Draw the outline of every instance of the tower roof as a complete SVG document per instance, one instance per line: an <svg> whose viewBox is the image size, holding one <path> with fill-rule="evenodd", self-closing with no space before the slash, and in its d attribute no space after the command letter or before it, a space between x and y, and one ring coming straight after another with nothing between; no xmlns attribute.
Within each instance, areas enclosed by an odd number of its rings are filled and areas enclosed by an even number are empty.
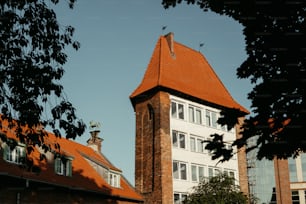
<svg viewBox="0 0 306 204"><path fill-rule="evenodd" d="M160 37L157 42L154 51L142 81L130 96L132 103L138 97L155 88L171 90L214 104L224 107L240 109L242 112L249 113L248 110L236 102L231 96L206 59L201 53L173 40L173 33L168 34Z"/></svg>

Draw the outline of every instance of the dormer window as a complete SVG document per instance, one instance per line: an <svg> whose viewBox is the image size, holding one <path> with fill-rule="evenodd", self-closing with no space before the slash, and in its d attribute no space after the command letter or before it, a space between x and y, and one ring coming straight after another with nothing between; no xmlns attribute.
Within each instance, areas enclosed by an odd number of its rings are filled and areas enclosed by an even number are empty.
<svg viewBox="0 0 306 204"><path fill-rule="evenodd" d="M116 188L120 187L120 175L115 173L109 172L109 184L114 187L118 187Z"/></svg>
<svg viewBox="0 0 306 204"><path fill-rule="evenodd" d="M56 157L54 161L55 167L55 173L59 175L68 176L72 176L72 158L64 157Z"/></svg>
<svg viewBox="0 0 306 204"><path fill-rule="evenodd" d="M7 162L9 162L17 164L22 164L24 163L26 154L25 145L19 144L13 148L8 145L7 144L4 148L4 152L3 157Z"/></svg>
<svg viewBox="0 0 306 204"><path fill-rule="evenodd" d="M121 184L120 185L121 174L121 173L122 172L111 169L106 165L105 165L97 160L94 159L85 154L81 153L81 154L85 159L105 181L106 182L111 186L116 188L120 188Z"/></svg>

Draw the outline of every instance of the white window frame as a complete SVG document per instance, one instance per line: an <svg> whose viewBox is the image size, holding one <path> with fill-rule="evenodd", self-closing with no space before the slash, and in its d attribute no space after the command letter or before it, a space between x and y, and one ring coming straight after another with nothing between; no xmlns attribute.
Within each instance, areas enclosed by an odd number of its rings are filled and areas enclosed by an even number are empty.
<svg viewBox="0 0 306 204"><path fill-rule="evenodd" d="M190 151L193 152L197 152L196 141L196 137L195 136L191 136L189 140L190 147Z"/></svg>
<svg viewBox="0 0 306 204"><path fill-rule="evenodd" d="M208 167L208 177L210 178L218 175L222 172L220 168L213 167L209 166L211 167Z"/></svg>
<svg viewBox="0 0 306 204"><path fill-rule="evenodd" d="M206 153L205 146L205 142L204 144L205 139L201 137L195 135L191 135L190 138L189 145L190 143L190 151L200 153ZM195 147L193 150L192 145L196 146ZM194 140L194 145L193 143Z"/></svg>
<svg viewBox="0 0 306 204"><path fill-rule="evenodd" d="M204 139L197 138L196 143L197 152L201 153L205 153L205 148Z"/></svg>
<svg viewBox="0 0 306 204"><path fill-rule="evenodd" d="M206 109L205 112L205 122L206 126L214 128L218 128L218 122L217 124L218 116L217 112L210 110Z"/></svg>
<svg viewBox="0 0 306 204"><path fill-rule="evenodd" d="M203 165L195 164L191 164L191 181L194 182L199 182L203 181L203 180L205 177L205 166ZM194 172L195 174L195 175L193 174ZM195 169L195 173L194 171Z"/></svg>
<svg viewBox="0 0 306 204"><path fill-rule="evenodd" d="M54 159L54 163L55 173L59 175L68 176L72 176L72 160L68 158L66 158L62 159L61 157L57 157Z"/></svg>
<svg viewBox="0 0 306 204"><path fill-rule="evenodd" d="M109 179L108 183L112 186L118 188L120 187L120 175L118 173L110 172L109 173Z"/></svg>
<svg viewBox="0 0 306 204"><path fill-rule="evenodd" d="M191 105L189 105L188 108L188 114L189 122L197 124L202 124L202 109L199 108ZM199 117L198 115L199 112Z"/></svg>
<svg viewBox="0 0 306 204"><path fill-rule="evenodd" d="M16 145L14 149L11 149L10 146L6 145L5 149L5 153L4 158L7 162L18 164L23 164L26 152L25 147L24 145Z"/></svg>
<svg viewBox="0 0 306 204"><path fill-rule="evenodd" d="M187 135L186 133L175 130L172 130L172 146L176 148L185 149L187 148Z"/></svg>
<svg viewBox="0 0 306 204"><path fill-rule="evenodd" d="M210 157L211 155L212 157L212 152L210 150L206 150L206 151ZM205 140L209 141L212 141L212 138L208 138Z"/></svg>
<svg viewBox="0 0 306 204"><path fill-rule="evenodd" d="M187 197L187 193L184 193L174 192L173 196L174 202L173 200L174 204L183 204L183 202ZM175 198L178 196L178 199Z"/></svg>
<svg viewBox="0 0 306 204"><path fill-rule="evenodd" d="M171 117L174 118L178 119L185 120L185 104L180 102L175 101L171 101Z"/></svg>
<svg viewBox="0 0 306 204"><path fill-rule="evenodd" d="M233 149L233 154L232 159L235 160L237 159L237 153L234 152L235 149L231 146L233 145L229 143L231 142L227 142L226 144L225 142L225 146L227 150L229 150Z"/></svg>
<svg viewBox="0 0 306 204"><path fill-rule="evenodd" d="M224 131L228 132L226 123L225 125L219 125L221 130Z"/></svg>
<svg viewBox="0 0 306 204"><path fill-rule="evenodd" d="M173 178L177 180L182 180L187 181L188 179L188 164L186 162L176 161L177 160L173 161L173 174ZM177 172L175 172L174 173L175 169L177 169ZM174 168L175 166L178 168Z"/></svg>
<svg viewBox="0 0 306 204"><path fill-rule="evenodd" d="M236 174L234 170L230 169L224 169L223 172L225 174L228 176L233 178L236 179Z"/></svg>

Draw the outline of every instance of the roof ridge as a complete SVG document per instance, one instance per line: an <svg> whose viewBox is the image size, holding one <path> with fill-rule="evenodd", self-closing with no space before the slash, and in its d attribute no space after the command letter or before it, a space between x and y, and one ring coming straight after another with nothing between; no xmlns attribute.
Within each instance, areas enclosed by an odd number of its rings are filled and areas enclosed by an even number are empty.
<svg viewBox="0 0 306 204"><path fill-rule="evenodd" d="M104 160L105 159L108 162L109 166L106 165L96 159L92 157L80 150L77 150L77 151L79 154L87 159L91 160L91 161L96 163L108 169L113 170L120 171L121 174L122 172L122 170L116 167L103 155L102 154L98 156L102 156Z"/></svg>
<svg viewBox="0 0 306 204"><path fill-rule="evenodd" d="M162 56L161 58L162 54L162 40L163 36L162 35L159 39L159 51L158 55L159 53L158 60L159 58L158 71L158 77L157 81L158 79L157 84L160 85L161 83L161 78L162 74L161 76L162 69L161 71L162 67Z"/></svg>

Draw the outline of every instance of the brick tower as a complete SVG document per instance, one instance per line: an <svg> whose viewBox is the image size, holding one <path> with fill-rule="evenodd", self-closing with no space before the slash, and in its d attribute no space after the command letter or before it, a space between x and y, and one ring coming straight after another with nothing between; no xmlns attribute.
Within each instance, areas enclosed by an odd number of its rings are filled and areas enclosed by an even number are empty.
<svg viewBox="0 0 306 204"><path fill-rule="evenodd" d="M139 102L135 105L136 121L136 141L135 184L136 190L143 194L146 203L173 203L172 178L172 169L171 146L171 142L169 120L169 109L170 105L169 100L169 95L165 92L159 91L155 91L146 98Z"/></svg>
<svg viewBox="0 0 306 204"><path fill-rule="evenodd" d="M190 190L194 186L204 177L212 176L221 170L247 183L246 169L240 171L238 162L246 162L244 158L239 158L216 167L217 161L212 161L208 153L199 145L214 131L222 132L225 136L232 140L237 137L234 129L227 132L215 123L222 109L229 108L235 108L240 109L242 113L247 114L247 110L234 101L205 58L201 53L174 41L173 32L159 38L143 79L140 84L130 96L131 101L134 108L136 120L135 167L135 189L142 194L146 203L166 204L179 203L183 200ZM242 177L239 172L243 173Z"/></svg>

